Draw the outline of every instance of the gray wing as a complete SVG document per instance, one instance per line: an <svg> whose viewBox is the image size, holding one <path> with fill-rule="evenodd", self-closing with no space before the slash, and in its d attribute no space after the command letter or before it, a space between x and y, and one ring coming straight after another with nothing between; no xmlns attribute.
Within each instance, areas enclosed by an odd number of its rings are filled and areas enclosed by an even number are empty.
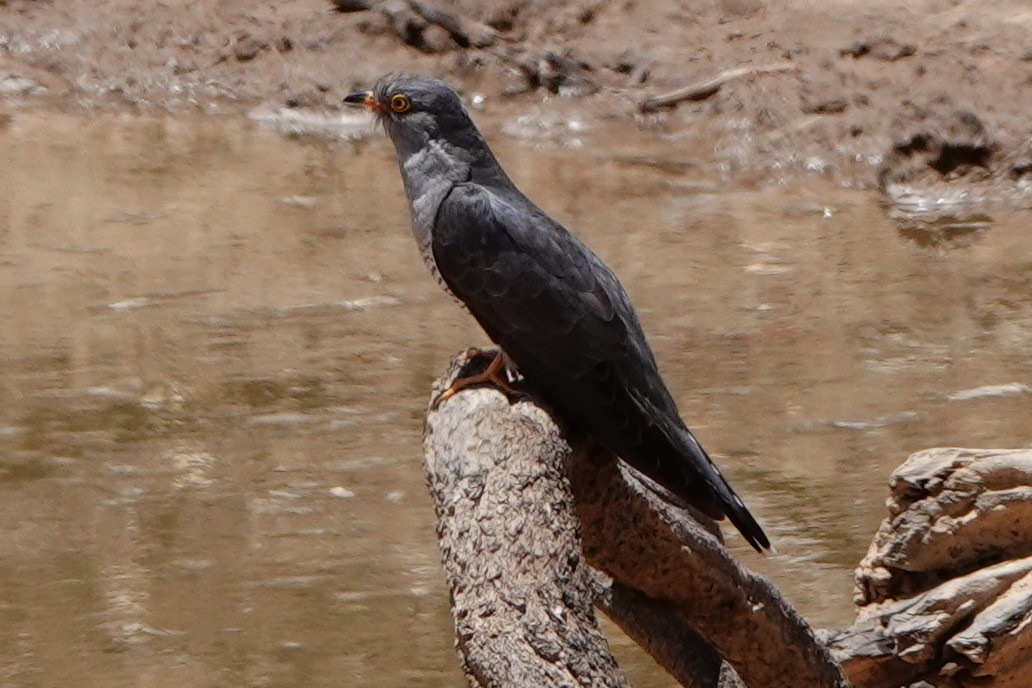
<svg viewBox="0 0 1032 688"><path fill-rule="evenodd" d="M610 368L608 383L633 388L666 413L676 414L676 407L658 376L657 366L626 293L610 270L581 242L527 201L517 204L473 183L457 185L441 204L434 227L432 247L437 268L453 293L464 302L492 339L513 358L525 374L550 372L567 382L590 384L602 368Z"/></svg>
<svg viewBox="0 0 1032 688"><path fill-rule="evenodd" d="M520 195L502 196L474 183L457 184L441 204L434 227L432 248L437 268L453 294L465 304L493 341L503 348L532 386L567 419L643 473L715 518L727 514L752 543L766 544L766 537L682 422L675 404L665 387L628 296L612 272L586 246Z"/></svg>

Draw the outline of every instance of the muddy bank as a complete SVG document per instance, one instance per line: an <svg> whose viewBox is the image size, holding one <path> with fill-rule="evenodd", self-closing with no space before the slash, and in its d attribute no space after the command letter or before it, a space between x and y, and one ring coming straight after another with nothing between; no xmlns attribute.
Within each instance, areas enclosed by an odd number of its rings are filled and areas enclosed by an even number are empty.
<svg viewBox="0 0 1032 688"><path fill-rule="evenodd" d="M697 3L659 1L545 3L539 0L336 1L340 14L327 2L312 0L259 5L210 0L183 5L152 4L144 9L130 0L54 2L0 1L0 110L41 106L65 109L158 109L240 113L259 107L281 114L339 111L340 96L388 71L418 71L445 75L482 108L481 116L511 136L562 145L662 140L666 152L660 165L690 157L709 172L740 183L777 181L801 175L823 175L843 185L880 186L896 198L944 183L964 190L965 200L1002 196L1025 207L1032 178L1032 8L1023 0L886 2L721 0ZM676 103L654 108L661 96L672 96Z"/></svg>

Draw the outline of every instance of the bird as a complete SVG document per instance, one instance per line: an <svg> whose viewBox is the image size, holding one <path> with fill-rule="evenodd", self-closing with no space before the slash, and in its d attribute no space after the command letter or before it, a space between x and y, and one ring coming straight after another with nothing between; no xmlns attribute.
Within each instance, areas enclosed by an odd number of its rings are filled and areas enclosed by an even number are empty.
<svg viewBox="0 0 1032 688"><path fill-rule="evenodd" d="M420 75L390 74L379 79L372 89L345 96L344 104L371 109L394 145L411 217L411 228L426 265L439 284L465 306L499 350L486 372L471 381L489 380L506 389L517 379L575 428L682 501L716 520L727 517L756 551L770 550L770 539L680 417L679 409L664 381L629 296L612 270L587 246L523 194L504 171L454 89L441 79ZM471 380L458 380L454 390Z"/></svg>

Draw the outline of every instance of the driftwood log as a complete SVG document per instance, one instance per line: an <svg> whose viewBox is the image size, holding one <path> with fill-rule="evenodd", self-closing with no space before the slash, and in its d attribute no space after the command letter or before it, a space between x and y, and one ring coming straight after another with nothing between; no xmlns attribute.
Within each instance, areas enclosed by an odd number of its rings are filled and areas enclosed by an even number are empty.
<svg viewBox="0 0 1032 688"><path fill-rule="evenodd" d="M519 79L519 85L506 88L503 93L509 95L544 88L553 93L561 92L584 94L595 92L603 87L589 73L594 69L590 64L548 47L534 48L521 41L507 40L503 31L498 31L484 23L461 13L454 3L428 2L424 0L329 0L336 11L345 14L370 12L385 24L383 28L407 45L426 53L445 53L455 50L471 51L477 58L490 57L504 65L508 73ZM647 74L647 65L641 64L632 70L632 83L639 83Z"/></svg>
<svg viewBox="0 0 1032 688"><path fill-rule="evenodd" d="M330 0L337 12L344 13L375 11L385 17L399 38L408 44L425 52L440 52L448 48L434 36L434 28L444 32L456 46L463 48L485 48L495 43L498 37L491 27L438 5L417 0Z"/></svg>
<svg viewBox="0 0 1032 688"><path fill-rule="evenodd" d="M915 453L891 475L888 514L855 574L854 601L860 606L855 626L823 636L856 685L886 688L922 681L939 688L989 684L995 688L1026 688L1032 684L1032 450L984 450L953 448L937 448Z"/></svg>
<svg viewBox="0 0 1032 688"><path fill-rule="evenodd" d="M577 442L573 449L549 414L529 398L513 404L498 390L486 388L464 391L428 413L424 445L425 467L438 519L438 533L464 670L472 686L514 686L625 685L592 611L598 596L617 622L685 686L736 686L735 671L747 686L824 688L848 686L839 668L811 630L771 583L736 564L713 533L713 523L702 525L657 497L639 477L610 456ZM467 362L461 356L435 387L435 399Z"/></svg>
<svg viewBox="0 0 1032 688"><path fill-rule="evenodd" d="M741 567L723 548L713 522L668 504L637 474L585 440L567 438L549 414L529 397L514 401L492 388L467 389L436 407L437 397L471 362L461 355L435 386L425 431L424 464L438 520L438 533L463 667L471 687L627 685L597 624L593 609L600 608L682 685L703 688L856 686L860 688L955 687L974 677L994 677L998 688L1031 685L1017 680L1029 667L1032 615L1032 561L1027 510L1032 473L1032 451L978 453L964 450L933 450L915 455L894 474L890 515L857 572L857 601L862 605L857 624L847 630L814 632L769 581ZM982 511L1012 526L991 551L965 541ZM942 551L937 557L919 543L923 538ZM997 514L1011 508L1012 522Z"/></svg>

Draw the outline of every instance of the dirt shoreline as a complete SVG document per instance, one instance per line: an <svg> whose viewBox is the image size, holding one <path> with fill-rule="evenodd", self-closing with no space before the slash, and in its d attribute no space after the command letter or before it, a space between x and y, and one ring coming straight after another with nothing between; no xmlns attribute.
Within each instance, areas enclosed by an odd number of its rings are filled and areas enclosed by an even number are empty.
<svg viewBox="0 0 1032 688"><path fill-rule="evenodd" d="M261 108L283 119L307 112L338 113L342 95L390 70L436 73L453 82L510 136L565 145L618 141L663 151L647 158L659 165L687 159L720 177L739 184L778 182L802 175L822 175L841 185L881 188L898 201L919 188L953 187L963 202L1002 198L1019 207L1032 207L1032 6L1025 0L922 0L902 6L890 2L721 0L700 3L645 1L548 3L537 0L336 1L346 14L319 0L282 2L266 6L211 0L184 5L155 3L142 10L133 0L0 1L0 113L26 108L152 110L245 113ZM693 97L665 107L648 108L650 99L695 85Z"/></svg>

